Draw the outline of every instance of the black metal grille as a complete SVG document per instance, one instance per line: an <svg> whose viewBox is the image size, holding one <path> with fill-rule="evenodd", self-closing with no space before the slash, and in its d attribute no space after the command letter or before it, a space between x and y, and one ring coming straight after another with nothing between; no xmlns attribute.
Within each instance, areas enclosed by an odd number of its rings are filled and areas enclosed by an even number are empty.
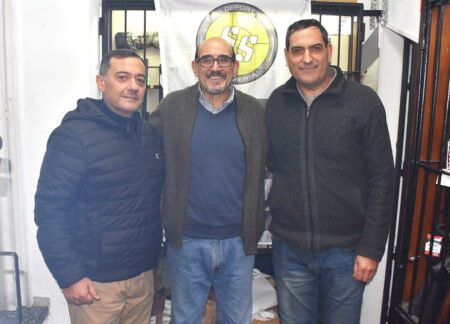
<svg viewBox="0 0 450 324"><path fill-rule="evenodd" d="M448 1L431 1L423 0L424 10L422 15L420 44L416 48L419 61L418 68L411 82L411 101L402 181L403 185L397 244L394 256L394 274L388 316L389 323L448 323L450 298L448 292L450 264L449 240L450 218L450 187L443 185L444 177L450 176L450 172L445 171L448 151L449 131L449 51L450 43L444 32L450 28L450 9Z"/></svg>
<svg viewBox="0 0 450 324"><path fill-rule="evenodd" d="M316 1L311 1L311 9L312 13L319 16L319 21L322 21L325 16L330 16L337 17L337 45L334 49L337 53L337 62L333 62L340 67L348 79L351 79L359 82L361 78L361 62L362 44L364 40L364 23L363 25L364 8L363 4L347 3L331 3ZM350 33L348 36L348 44L345 46L343 41L344 37L341 28L343 19L350 19ZM341 52L347 53L344 61L342 58ZM378 15L378 12L371 12L372 15ZM324 26L330 31L328 26Z"/></svg>
<svg viewBox="0 0 450 324"><path fill-rule="evenodd" d="M146 63L147 75L148 82L146 96L144 101L142 114L147 120L148 116L148 111L154 109L158 103L162 98L162 88L160 84L161 67L159 63L159 38L157 32L147 30L147 24L149 20L150 13L155 10L155 5L153 0L102 0L102 7L103 14L99 26L100 35L102 36L102 53L106 53L117 48L129 48L139 53ZM122 24L118 24L116 20L123 20ZM136 22L141 25L136 27ZM135 28L132 31L131 25Z"/></svg>

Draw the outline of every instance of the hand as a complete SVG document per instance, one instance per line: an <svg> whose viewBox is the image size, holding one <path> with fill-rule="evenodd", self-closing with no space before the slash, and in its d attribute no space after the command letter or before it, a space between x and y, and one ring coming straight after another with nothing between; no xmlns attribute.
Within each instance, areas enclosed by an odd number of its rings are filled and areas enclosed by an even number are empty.
<svg viewBox="0 0 450 324"><path fill-rule="evenodd" d="M92 281L88 278L84 278L68 287L63 289L63 293L66 299L70 304L79 305L87 304L91 304L95 301L100 300L100 297L97 292L94 286Z"/></svg>
<svg viewBox="0 0 450 324"><path fill-rule="evenodd" d="M365 257L358 255L357 255L355 259L353 271L353 279L359 281L364 282L370 282L376 273L378 265L378 261Z"/></svg>

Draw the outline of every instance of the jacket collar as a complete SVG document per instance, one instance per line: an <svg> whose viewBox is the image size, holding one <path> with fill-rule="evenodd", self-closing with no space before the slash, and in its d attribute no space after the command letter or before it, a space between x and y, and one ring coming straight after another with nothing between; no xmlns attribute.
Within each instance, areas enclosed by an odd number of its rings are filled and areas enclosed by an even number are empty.
<svg viewBox="0 0 450 324"><path fill-rule="evenodd" d="M336 95L339 96L342 92L344 88L345 82L346 80L343 74L341 69L337 66L329 66L336 70L336 76L332 82L326 90L322 92L319 96L326 94ZM291 77L284 85L283 94L289 96L295 95L300 96L297 87L296 81L294 77Z"/></svg>
<svg viewBox="0 0 450 324"><path fill-rule="evenodd" d="M185 109L180 109L179 111L180 117L184 122L180 128L183 133L185 134L185 138L190 140L192 130L192 126L194 123L199 103L199 98L200 94L198 86L198 83L197 83L185 89L187 95L184 104ZM242 124L242 120L247 120L247 118L250 118L250 113L249 109L245 109L244 105L240 103L242 99L242 94L239 90L235 89L234 100L236 104L235 108L236 114L236 119L238 124L239 130L243 133L247 133L246 127ZM242 134L243 137L247 137L247 135Z"/></svg>
<svg viewBox="0 0 450 324"><path fill-rule="evenodd" d="M187 94L188 92L187 106L194 107L195 107L195 111L197 109L200 95L199 86L198 82L195 84L187 88L186 87ZM237 103L239 103L240 98L240 91L235 88L234 89L234 101L235 99ZM239 104L238 104L236 109L239 109Z"/></svg>

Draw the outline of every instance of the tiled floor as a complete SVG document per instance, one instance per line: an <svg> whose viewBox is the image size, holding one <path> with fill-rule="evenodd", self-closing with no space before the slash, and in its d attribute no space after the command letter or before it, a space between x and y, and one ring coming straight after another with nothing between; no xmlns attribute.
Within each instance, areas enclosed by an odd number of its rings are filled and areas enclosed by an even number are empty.
<svg viewBox="0 0 450 324"><path fill-rule="evenodd" d="M48 316L49 311L47 307L23 307L23 318L20 324L42 324ZM17 311L0 311L0 324L19 324L18 313Z"/></svg>

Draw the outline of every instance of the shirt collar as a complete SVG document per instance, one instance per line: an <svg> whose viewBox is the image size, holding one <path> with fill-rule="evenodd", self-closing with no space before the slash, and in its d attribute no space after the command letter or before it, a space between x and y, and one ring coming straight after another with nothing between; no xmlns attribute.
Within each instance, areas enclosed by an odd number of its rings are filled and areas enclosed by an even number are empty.
<svg viewBox="0 0 450 324"><path fill-rule="evenodd" d="M315 99L329 88L331 84L335 79L337 75L337 73L336 69L330 66L329 69L330 73L334 74L333 75L332 78L325 89L324 88L321 92L314 96L307 96L303 93L298 85L298 83L296 83L297 89L299 93L307 104L310 107Z"/></svg>
<svg viewBox="0 0 450 324"><path fill-rule="evenodd" d="M220 107L216 108L210 103L204 95L204 94L200 86L200 84L198 87L200 92L199 101L202 106L211 113L213 114L217 114L226 108L234 99L235 94L235 90L234 86L231 86L231 92L229 97Z"/></svg>

